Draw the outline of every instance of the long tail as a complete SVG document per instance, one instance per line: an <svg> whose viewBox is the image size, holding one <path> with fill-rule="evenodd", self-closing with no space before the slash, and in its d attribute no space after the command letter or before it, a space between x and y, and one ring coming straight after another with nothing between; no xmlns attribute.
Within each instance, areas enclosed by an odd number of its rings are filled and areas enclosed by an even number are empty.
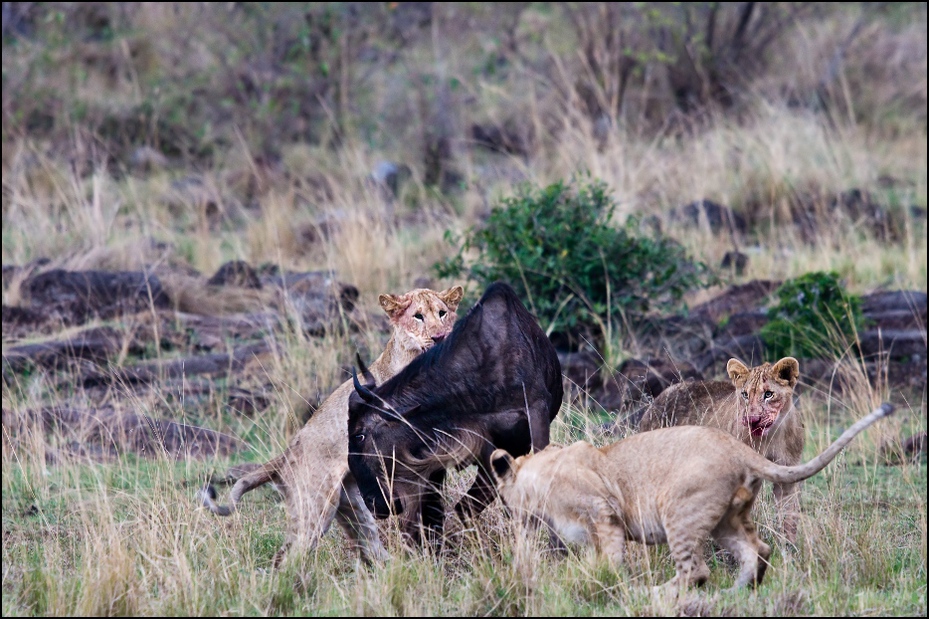
<svg viewBox="0 0 929 619"><path fill-rule="evenodd" d="M894 405L884 402L881 406L854 424L849 428L823 452L808 462L797 466L784 466L769 462L761 471L762 476L771 481L778 483L794 483L808 478L825 468L852 439L863 430L878 420L889 415L894 412Z"/></svg>
<svg viewBox="0 0 929 619"><path fill-rule="evenodd" d="M198 491L197 495L203 505L213 513L222 516L228 516L235 512L237 504L244 494L273 480L279 468L278 458L265 463L261 467L238 479L230 492L230 505L220 505L216 503L217 494L213 485L208 482Z"/></svg>

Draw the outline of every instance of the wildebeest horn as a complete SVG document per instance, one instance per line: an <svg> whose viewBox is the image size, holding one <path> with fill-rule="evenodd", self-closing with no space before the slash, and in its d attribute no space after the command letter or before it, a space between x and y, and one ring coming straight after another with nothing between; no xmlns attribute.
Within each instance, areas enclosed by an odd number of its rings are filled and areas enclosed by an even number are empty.
<svg viewBox="0 0 929 619"><path fill-rule="evenodd" d="M375 386L376 381L372 374L364 363L361 357L359 352L356 352L356 360L359 366L361 373L365 379L367 385L372 387Z"/></svg>
<svg viewBox="0 0 929 619"><path fill-rule="evenodd" d="M352 371L353 383L356 391L366 404L374 408L380 416L389 421L395 421L401 417L392 406L372 391L370 387L361 384L357 377L356 369L353 366ZM372 380L371 386L375 386Z"/></svg>
<svg viewBox="0 0 929 619"><path fill-rule="evenodd" d="M362 385L358 379L354 366L352 369L352 377L355 390L361 396L363 400L369 404L379 404L380 398L373 393L367 385Z"/></svg>

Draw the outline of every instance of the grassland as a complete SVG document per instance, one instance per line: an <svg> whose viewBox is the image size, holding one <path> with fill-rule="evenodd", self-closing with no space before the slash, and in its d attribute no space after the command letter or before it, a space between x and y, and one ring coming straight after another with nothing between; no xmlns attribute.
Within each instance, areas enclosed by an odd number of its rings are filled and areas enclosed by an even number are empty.
<svg viewBox="0 0 929 619"><path fill-rule="evenodd" d="M834 269L852 292L927 288L927 66L925 5L814 7L781 27L758 67L743 60L727 83L735 100L714 99L707 87L690 108L674 99L675 55L641 40L665 22L660 14L623 14L624 42L639 52L620 106L615 72L590 63L610 53L596 13L545 3L437 8L426 22L409 13L362 14L312 7L47 4L25 10L3 30L2 259L5 267L48 257L50 268L129 270L162 265L209 275L230 259L300 271L326 269L358 287L360 309L376 314L378 293L404 291L423 282L439 287L430 266L454 250L444 237L480 223L490 205L521 182L543 185L586 171L610 185L622 216L653 217L697 259L716 267L727 250L740 249L751 258L743 275L726 274L726 285ZM275 356L242 380L269 386L270 407L250 418L225 407L226 382L216 382L215 396L201 402L176 398L158 381L144 394L119 384L105 392L77 387L78 370L24 372L3 385L4 437L2 467L3 615L311 614L316 615L926 615L926 462L887 466L879 448L886 440L926 430L926 390L895 390L861 376L841 391L810 385L802 402L809 458L851 422L888 397L899 405L898 414L858 438L838 460L803 487L803 517L795 547L779 537L768 489L755 510L761 531L775 549L765 583L758 591L726 591L734 575L727 558L707 545L712 575L706 587L672 601L650 592L674 572L666 548L633 547L628 564L616 570L583 548L558 558L494 507L472 524L449 521L446 550L438 556L404 550L391 521L382 530L392 557L384 566L360 566L338 530L329 531L315 553L272 570L270 561L283 540L285 513L270 488L250 493L234 518L220 519L199 508L193 494L206 475L243 461L259 462L279 453L293 434L311 393L337 385L357 349L380 351L387 334L372 327L314 337L287 327L276 336ZM96 407L101 403L213 429L247 440L253 449L227 459L179 460L130 454L102 460L67 456L69 439L8 422L44 406ZM673 209L701 198L728 205L750 222L740 238L672 218ZM554 439L605 441L601 416L580 397L566 403L555 425ZM894 220L893 234L884 234L867 219L827 210L832 198L853 189L865 192ZM479 147L470 128L477 124L512 129L526 144L507 153ZM408 165L409 178L392 197L370 179L380 160ZM234 307L215 307L195 294L185 312L230 315L262 304L255 296ZM615 333L610 364L639 355L636 333ZM107 359L110 368L178 354L157 349ZM793 223L797 209L819 213L813 238ZM449 486L450 502L466 488L473 471L465 470ZM3 290L4 307L23 300L15 280ZM720 292L717 288L692 293L691 305ZM715 65L704 57L696 74L710 76ZM726 33L734 14L721 13L718 31Z"/></svg>

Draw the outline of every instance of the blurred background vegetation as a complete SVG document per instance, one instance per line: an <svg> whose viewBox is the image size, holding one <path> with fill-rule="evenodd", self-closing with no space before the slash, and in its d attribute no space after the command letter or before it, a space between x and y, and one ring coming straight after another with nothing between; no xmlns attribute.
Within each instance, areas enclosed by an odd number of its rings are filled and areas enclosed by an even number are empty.
<svg viewBox="0 0 929 619"><path fill-rule="evenodd" d="M3 3L3 260L18 263L116 245L128 238L170 244L191 267L207 272L229 258L359 270L364 257L346 255L363 234L333 225L362 219L390 242L367 247L383 251L384 272L356 276L360 286L406 285L452 251L441 238L446 229L459 234L485 217L493 204L524 181L543 187L585 171L606 184L615 200L617 225L633 214L655 226L693 225L697 233L676 236L694 258L715 267L725 251L737 249L763 254L747 274L794 275L799 266L779 268L765 259L781 255L837 272L853 285L925 280L925 241L902 263L855 267L818 255L813 246L843 251L870 239L912 247L914 223L924 222L926 201L926 8L924 3L454 3L10 3ZM313 251L321 232L331 250ZM709 203L726 207L719 212L693 207Z"/></svg>

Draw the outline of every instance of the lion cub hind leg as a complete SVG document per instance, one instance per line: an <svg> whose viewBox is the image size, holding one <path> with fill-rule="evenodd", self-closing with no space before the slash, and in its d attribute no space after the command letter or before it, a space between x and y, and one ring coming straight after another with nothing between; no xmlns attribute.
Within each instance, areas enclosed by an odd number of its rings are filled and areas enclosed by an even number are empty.
<svg viewBox="0 0 929 619"><path fill-rule="evenodd" d="M712 533L715 540L736 558L740 566L740 573L733 588L748 586L754 587L760 584L766 571L771 550L759 537L751 517L751 509L759 488L752 489L741 485L735 493L731 502L729 511L722 518Z"/></svg>
<svg viewBox="0 0 929 619"><path fill-rule="evenodd" d="M676 575L661 587L666 588L678 588L704 584L709 579L710 571L703 556L703 542L709 533L706 527L693 528L686 526L666 526L667 541L676 569Z"/></svg>
<svg viewBox="0 0 929 619"><path fill-rule="evenodd" d="M595 541L597 549L608 558L614 569L622 565L624 558L626 535L625 529L619 522L614 514L609 520L601 520L595 523L592 537Z"/></svg>
<svg viewBox="0 0 929 619"><path fill-rule="evenodd" d="M324 483L311 486L288 484L291 489L287 496L287 512L292 515L289 521L284 544L275 556L273 565L279 568L286 555L307 554L315 550L321 538L327 531L336 517L341 497L341 484Z"/></svg>
<svg viewBox="0 0 929 619"><path fill-rule="evenodd" d="M730 509L729 503L714 500L711 492L698 492L687 501L676 505L662 516L662 522L667 542L677 570L676 575L665 585L670 588L705 584L709 577L710 572L703 555L704 542L723 517Z"/></svg>

